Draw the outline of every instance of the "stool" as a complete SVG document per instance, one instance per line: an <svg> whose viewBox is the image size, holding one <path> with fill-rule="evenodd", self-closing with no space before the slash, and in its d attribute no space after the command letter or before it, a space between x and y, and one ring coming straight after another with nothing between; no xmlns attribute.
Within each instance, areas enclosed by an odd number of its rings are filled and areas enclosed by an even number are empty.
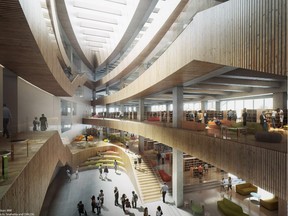
<svg viewBox="0 0 288 216"><path fill-rule="evenodd" d="M187 208L189 207L189 203L186 199L186 201L184 201L184 207Z"/></svg>

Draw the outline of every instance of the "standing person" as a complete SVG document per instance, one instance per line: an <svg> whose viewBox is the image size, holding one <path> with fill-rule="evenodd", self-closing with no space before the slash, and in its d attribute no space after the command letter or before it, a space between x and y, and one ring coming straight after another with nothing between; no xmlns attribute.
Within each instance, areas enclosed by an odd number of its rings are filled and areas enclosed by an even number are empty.
<svg viewBox="0 0 288 216"><path fill-rule="evenodd" d="M137 169L137 156L135 156L134 159L134 168Z"/></svg>
<svg viewBox="0 0 288 216"><path fill-rule="evenodd" d="M3 104L3 138L6 134L6 138L9 138L10 137L8 129L8 126L9 122L12 118L12 116L10 110L6 105L7 104Z"/></svg>
<svg viewBox="0 0 288 216"><path fill-rule="evenodd" d="M157 157L158 165L160 165L161 155L159 150L158 149Z"/></svg>
<svg viewBox="0 0 288 216"><path fill-rule="evenodd" d="M119 198L119 192L117 187L114 188L114 193L115 201L114 202L115 206L118 206L119 204L118 200Z"/></svg>
<svg viewBox="0 0 288 216"><path fill-rule="evenodd" d="M104 178L102 176L103 169L101 163L99 166L99 175L100 173L99 177L100 179Z"/></svg>
<svg viewBox="0 0 288 216"><path fill-rule="evenodd" d="M243 122L243 127L246 127L247 121L247 116L248 116L246 108L245 107L242 114Z"/></svg>
<svg viewBox="0 0 288 216"><path fill-rule="evenodd" d="M265 114L265 112L264 110L260 116L260 124L261 124L264 131L267 131L267 122Z"/></svg>
<svg viewBox="0 0 288 216"><path fill-rule="evenodd" d="M228 186L227 190L228 192L230 188L232 192L232 181L231 177L228 177Z"/></svg>
<svg viewBox="0 0 288 216"><path fill-rule="evenodd" d="M107 176L109 171L107 166L106 165L104 169L105 179L107 179Z"/></svg>
<svg viewBox="0 0 288 216"><path fill-rule="evenodd" d="M209 166L206 162L204 165L204 169L205 173L208 173Z"/></svg>
<svg viewBox="0 0 288 216"><path fill-rule="evenodd" d="M76 169L75 173L76 177L77 180L79 177L79 166L77 166Z"/></svg>
<svg viewBox="0 0 288 216"><path fill-rule="evenodd" d="M162 164L166 163L165 162L165 156L166 156L165 152L162 152L161 154Z"/></svg>
<svg viewBox="0 0 288 216"><path fill-rule="evenodd" d="M104 203L104 194L102 189L101 188L99 195L100 203L101 208L102 207Z"/></svg>
<svg viewBox="0 0 288 216"><path fill-rule="evenodd" d="M162 216L163 214L162 210L160 206L157 207L156 216Z"/></svg>
<svg viewBox="0 0 288 216"><path fill-rule="evenodd" d="M283 128L284 117L284 113L282 109L280 109L279 114L280 128Z"/></svg>
<svg viewBox="0 0 288 216"><path fill-rule="evenodd" d="M71 182L71 174L69 169L67 167L66 172L68 177L68 181Z"/></svg>
<svg viewBox="0 0 288 216"><path fill-rule="evenodd" d="M161 188L162 195L163 203L165 203L165 198L166 194L168 191L168 186L165 181L163 185Z"/></svg>
<svg viewBox="0 0 288 216"><path fill-rule="evenodd" d="M141 155L138 155L138 163L139 169L141 167L142 159Z"/></svg>
<svg viewBox="0 0 288 216"><path fill-rule="evenodd" d="M206 110L205 110L203 114L205 126L206 125L208 124L208 114Z"/></svg>
<svg viewBox="0 0 288 216"><path fill-rule="evenodd" d="M96 203L96 199L94 194L91 198L91 202L92 212L95 213Z"/></svg>
<svg viewBox="0 0 288 216"><path fill-rule="evenodd" d="M122 208L125 214L126 214L125 203L126 205L126 198L127 198L125 194L123 194L121 198L121 200Z"/></svg>
<svg viewBox="0 0 288 216"><path fill-rule="evenodd" d="M137 208L137 204L138 196L133 190L132 192L132 208Z"/></svg>
<svg viewBox="0 0 288 216"><path fill-rule="evenodd" d="M146 207L144 208L144 212L143 216L149 216L148 212L148 208Z"/></svg>
<svg viewBox="0 0 288 216"><path fill-rule="evenodd" d="M229 121L231 121L233 116L233 111L230 109L227 114L227 117Z"/></svg>
<svg viewBox="0 0 288 216"><path fill-rule="evenodd" d="M35 117L33 121L33 131L38 131L38 130L40 123L41 122L39 122L37 117Z"/></svg>
<svg viewBox="0 0 288 216"><path fill-rule="evenodd" d="M101 202L99 196L98 196L96 200L96 205L97 215L101 214Z"/></svg>
<svg viewBox="0 0 288 216"><path fill-rule="evenodd" d="M41 131L46 131L48 127L48 124L47 119L43 113L39 120L40 121L40 125Z"/></svg>
<svg viewBox="0 0 288 216"><path fill-rule="evenodd" d="M220 191L224 190L225 192L225 181L224 176L221 181L221 186Z"/></svg>
<svg viewBox="0 0 288 216"><path fill-rule="evenodd" d="M115 174L117 172L118 164L117 160L114 160L114 164Z"/></svg>
<svg viewBox="0 0 288 216"><path fill-rule="evenodd" d="M199 123L202 123L203 115L202 111L200 109L197 114L197 120L198 118L197 122Z"/></svg>
<svg viewBox="0 0 288 216"><path fill-rule="evenodd" d="M84 205L81 200L80 202L79 200L79 203L77 205L79 216L82 216L80 215L84 214Z"/></svg>
<svg viewBox="0 0 288 216"><path fill-rule="evenodd" d="M272 120L272 125L275 130L276 125L275 124L276 120L276 116L277 112L276 110L272 110L271 118Z"/></svg>

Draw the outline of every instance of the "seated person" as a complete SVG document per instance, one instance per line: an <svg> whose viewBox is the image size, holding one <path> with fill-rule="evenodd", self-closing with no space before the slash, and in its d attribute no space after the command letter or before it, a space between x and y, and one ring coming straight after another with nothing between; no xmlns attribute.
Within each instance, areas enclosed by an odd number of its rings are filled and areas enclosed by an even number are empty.
<svg viewBox="0 0 288 216"><path fill-rule="evenodd" d="M218 118L214 117L213 120L216 125L220 126L221 124L221 122Z"/></svg>

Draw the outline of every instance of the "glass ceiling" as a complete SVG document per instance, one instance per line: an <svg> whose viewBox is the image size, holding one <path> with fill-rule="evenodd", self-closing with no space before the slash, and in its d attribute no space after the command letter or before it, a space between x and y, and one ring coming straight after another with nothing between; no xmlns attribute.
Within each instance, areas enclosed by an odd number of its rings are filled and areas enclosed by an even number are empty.
<svg viewBox="0 0 288 216"><path fill-rule="evenodd" d="M89 61L93 62L96 56L99 65L108 58L120 41L128 27L140 1L138 0L66 0L65 3L71 24L73 30L78 42L86 57Z"/></svg>

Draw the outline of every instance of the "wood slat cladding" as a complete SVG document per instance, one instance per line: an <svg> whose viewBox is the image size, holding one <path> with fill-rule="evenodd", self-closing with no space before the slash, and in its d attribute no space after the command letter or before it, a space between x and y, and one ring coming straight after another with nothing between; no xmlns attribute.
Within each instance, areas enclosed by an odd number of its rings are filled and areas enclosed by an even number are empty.
<svg viewBox="0 0 288 216"><path fill-rule="evenodd" d="M40 214L41 209L46 193L58 166L63 166L67 163L75 168L75 167L86 160L91 156L95 156L98 151L110 150L117 151L121 157L128 175L139 195L138 187L138 183L134 175L135 170L133 168L132 163L129 158L124 149L114 145L105 143L105 146L100 144L97 148L90 148L83 150L72 152L71 151L68 146L64 146L58 132L49 131L45 134L29 134L25 137L32 140L43 140L43 144L36 153L32 156L30 160L27 157L27 163L21 164L21 170L19 167L19 175L15 177L11 184L3 185L2 181L0 208L3 209L11 209L13 213L33 213L35 216ZM10 166L16 165L11 163ZM17 160L16 155L14 160Z"/></svg>
<svg viewBox="0 0 288 216"><path fill-rule="evenodd" d="M286 76L288 67L287 50L287 0L264 1L260 0L250 1L232 0L198 13L187 27L153 65L128 86L118 92L94 102L92 105L101 105L138 98L142 96L146 96L145 92L154 93L179 85L179 81L185 82L189 79L195 79L212 71L207 70L203 71L205 64L224 65L252 70L272 74ZM203 67L196 71L193 67L197 61L203 62ZM174 79L169 79L172 75Z"/></svg>
<svg viewBox="0 0 288 216"><path fill-rule="evenodd" d="M164 127L138 122L103 119L83 119L83 124L88 124L102 126L130 132L151 139L180 150L188 154L192 155L210 163L228 172L230 172L247 181L253 183L287 201L287 151L278 151L229 140L212 137L196 132L187 130Z"/></svg>
<svg viewBox="0 0 288 216"><path fill-rule="evenodd" d="M72 161L72 155L68 147L64 146L58 133L55 132L43 145L39 150L28 163L19 175L9 187L6 192L1 198L0 205L1 203L1 209L10 209L16 213L34 213L34 215L39 215L46 193L52 177L57 166L59 161L61 165L66 165L66 162Z"/></svg>
<svg viewBox="0 0 288 216"><path fill-rule="evenodd" d="M42 89L56 96L71 96L79 85L72 85L64 73L59 63L57 56L59 52L58 48L55 43L49 39L49 35L44 18L42 13L41 6L39 1L32 1L2 0L0 3L0 12L1 16L0 23L1 32L0 37L0 63L21 77ZM84 83L83 76L80 82L75 80L76 84Z"/></svg>

